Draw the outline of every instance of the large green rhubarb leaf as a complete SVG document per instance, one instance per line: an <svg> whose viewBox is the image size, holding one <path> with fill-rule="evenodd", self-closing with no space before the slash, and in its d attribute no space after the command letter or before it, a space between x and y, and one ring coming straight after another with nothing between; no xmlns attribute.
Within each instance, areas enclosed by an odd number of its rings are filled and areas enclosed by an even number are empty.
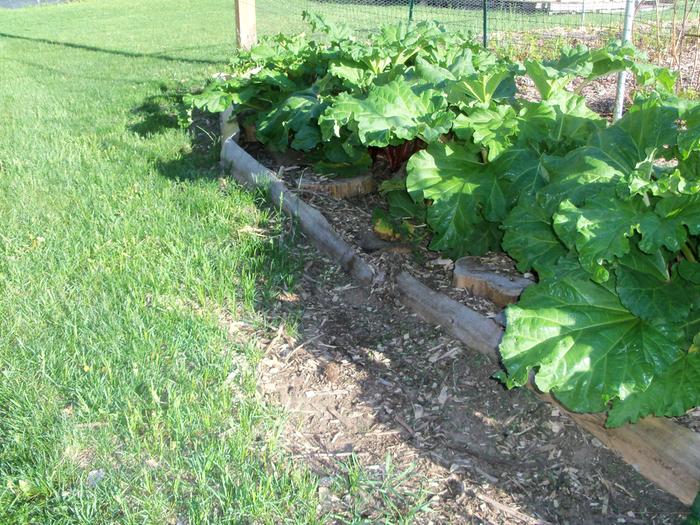
<svg viewBox="0 0 700 525"><path fill-rule="evenodd" d="M655 213L649 212L644 215L640 222L640 231L642 235L640 246L644 251L649 253L664 247L674 252L680 250L688 238L688 230L693 235L700 235L700 193L691 195L673 195L661 199L655 207Z"/></svg>
<svg viewBox="0 0 700 525"><path fill-rule="evenodd" d="M640 153L634 138L625 130L617 126L611 126L591 135L588 141L588 146L597 151L596 155L602 159L615 169L623 173L627 173L633 171L639 162L645 159Z"/></svg>
<svg viewBox="0 0 700 525"><path fill-rule="evenodd" d="M496 173L500 173L503 178L509 182L509 201L512 206L523 195L533 195L550 181L550 177L545 164L543 156L533 149L522 145L517 145L509 148L495 159L492 168Z"/></svg>
<svg viewBox="0 0 700 525"><path fill-rule="evenodd" d="M515 112L510 105L499 105L494 108L476 108L467 115L461 114L454 120L453 131L458 138L465 140L471 139L488 150L488 160L492 161L502 153L511 145L513 136L517 130L517 121Z"/></svg>
<svg viewBox="0 0 700 525"><path fill-rule="evenodd" d="M671 278L668 274L664 257L659 251L656 255L648 255L633 249L629 255L620 260L619 266L615 270L618 294L622 303L637 316L648 321L663 320L670 324L682 322L689 315L691 306L686 295L688 286L675 272Z"/></svg>
<svg viewBox="0 0 700 525"><path fill-rule="evenodd" d="M687 238L687 232L681 222L674 220L665 220L654 212L647 212L641 217L639 229L642 236L640 243L640 248L647 253L651 253L665 247L672 251L679 251L681 247L685 242Z"/></svg>
<svg viewBox="0 0 700 525"><path fill-rule="evenodd" d="M583 269L590 273L597 282L604 282L610 276L606 265L630 252L630 238L637 230L640 216L643 211L643 203L633 199L625 200L619 199L615 193L602 192L596 196L588 199L582 207L577 207L567 200L562 203L553 218L554 229L565 244L576 249Z"/></svg>
<svg viewBox="0 0 700 525"><path fill-rule="evenodd" d="M556 125L550 133L551 140L556 141L565 141L573 144L578 141L585 142L590 136L594 132L598 129L602 129L605 125L605 121L597 114L587 107L585 97L572 93L565 92L557 94L547 101L555 110L557 117Z"/></svg>
<svg viewBox="0 0 700 525"><path fill-rule="evenodd" d="M603 192L614 192L618 184L626 174L609 163L609 156L600 148L587 146L576 149L564 157L545 157L545 165L552 181L543 189L546 193L561 199L567 199L576 205L582 204L587 198Z"/></svg>
<svg viewBox="0 0 700 525"><path fill-rule="evenodd" d="M691 341L691 345L689 349L690 352L696 352L700 353L700 287L696 286L693 289L696 294L696 297L691 309L690 315L683 325L683 328L687 341Z"/></svg>
<svg viewBox="0 0 700 525"><path fill-rule="evenodd" d="M678 140L679 148L683 157L686 158L694 151L700 150L700 105L697 105L688 111L684 117L686 128L685 132L679 135Z"/></svg>
<svg viewBox="0 0 700 525"><path fill-rule="evenodd" d="M309 151L316 147L321 141L321 135L317 123L318 116L325 110L325 105L313 90L306 90L292 95L270 111L261 115L256 124L256 134L260 141L264 143L273 150L280 151L286 150L289 144L290 132L295 135L291 145L296 150Z"/></svg>
<svg viewBox="0 0 700 525"><path fill-rule="evenodd" d="M557 94L550 99L540 102L522 102L523 107L518 116L519 123L519 137L521 142L526 143L543 145L550 153L561 154L567 153L574 148L585 144L592 134L605 127L605 122L587 107L584 98L574 93L564 92Z"/></svg>
<svg viewBox="0 0 700 525"><path fill-rule="evenodd" d="M616 126L625 131L631 136L636 148L636 156L639 162L647 158L652 151L656 150L660 152L666 146L673 146L677 143L678 128L677 123L679 116L677 108L664 105L656 99L651 99L642 103L633 105Z"/></svg>
<svg viewBox="0 0 700 525"><path fill-rule="evenodd" d="M423 87L412 86L401 77L383 85L372 88L366 98L360 98L344 93L338 95L331 106L320 116L319 123L324 140L340 136L340 128L356 129L362 143L368 146L382 147L398 144L418 137L427 142L433 142L442 134L447 133L451 127L454 115L447 107L446 98L436 90Z"/></svg>
<svg viewBox="0 0 700 525"><path fill-rule="evenodd" d="M503 227L505 231L502 246L512 258L516 260L518 270L525 272L531 269L536 270L541 276L553 270L558 260L566 254L567 250L555 233L552 226L552 216L557 207L558 201L547 198L543 195L539 195L535 198L526 194L511 211L503 223Z"/></svg>
<svg viewBox="0 0 700 525"><path fill-rule="evenodd" d="M365 90L369 87L376 76L374 73L365 67L350 60L341 58L336 62L330 64L328 70L331 75L341 80L344 87L350 90Z"/></svg>
<svg viewBox="0 0 700 525"><path fill-rule="evenodd" d="M683 195L671 196L663 199L656 205L656 213L664 220L669 221L673 221L686 226L692 235L700 235L700 194L694 194L692 195Z"/></svg>
<svg viewBox="0 0 700 525"><path fill-rule="evenodd" d="M502 183L494 172L479 162L478 152L472 147L456 144L432 143L427 149L412 156L407 167L408 176L406 182L407 190L416 201L427 200L432 202L427 211L427 222L435 234L431 245L433 249L445 251L450 255L481 254L490 249L498 249L500 234L496 224L486 224L500 222L505 216L506 202Z"/></svg>
<svg viewBox="0 0 700 525"><path fill-rule="evenodd" d="M678 269L680 276L691 283L696 284L700 284L700 263L683 260L678 264Z"/></svg>
<svg viewBox="0 0 700 525"><path fill-rule="evenodd" d="M700 405L700 352L684 353L662 374L654 379L645 391L632 394L627 399L615 401L605 424L610 427L617 427L627 422L636 422L642 417L650 415L673 417L682 415L692 407Z"/></svg>
<svg viewBox="0 0 700 525"><path fill-rule="evenodd" d="M575 75L562 72L554 67L550 67L540 62L527 60L525 66L528 75L533 81L543 100L545 100L557 94L565 91L567 86L573 79Z"/></svg>
<svg viewBox="0 0 700 525"><path fill-rule="evenodd" d="M527 384L530 370L537 370L535 381L540 390L552 393L570 409L579 412L596 412L605 410L608 402L614 399L623 399L648 387L654 377L666 371L671 363L679 357L681 351L676 341L679 334L662 323L645 321L636 316L621 304L614 290L608 286L597 284L585 278L568 273L539 283L526 289L518 304L507 309L507 329L500 347L502 359L508 373L507 382L510 387Z"/></svg>
<svg viewBox="0 0 700 525"><path fill-rule="evenodd" d="M463 102L465 98L477 104L482 107L488 107L494 98L506 98L512 94L510 89L501 86L510 86L513 82L514 75L510 68L504 64L498 64L477 73L460 78L457 82L452 83L449 98L452 103L456 103Z"/></svg>

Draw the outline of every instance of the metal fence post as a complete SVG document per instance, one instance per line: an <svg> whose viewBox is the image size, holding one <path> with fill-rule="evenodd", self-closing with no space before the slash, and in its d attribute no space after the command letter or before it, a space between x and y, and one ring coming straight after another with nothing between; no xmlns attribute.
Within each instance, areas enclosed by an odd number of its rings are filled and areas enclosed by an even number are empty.
<svg viewBox="0 0 700 525"><path fill-rule="evenodd" d="M488 13L487 2L489 0L482 0L482 8L483 30L483 47L487 49L488 41L488 35L487 30L488 32L487 13Z"/></svg>
<svg viewBox="0 0 700 525"><path fill-rule="evenodd" d="M624 70L619 72L617 82L617 92L613 117L614 121L620 120L623 110L626 87L627 71ZM626 4L624 24L622 39L623 43L630 43L632 36L632 30L635 12L635 0L627 0Z"/></svg>
<svg viewBox="0 0 700 525"><path fill-rule="evenodd" d="M408 22L409 26L412 23L414 10L414 0L409 0Z"/></svg>

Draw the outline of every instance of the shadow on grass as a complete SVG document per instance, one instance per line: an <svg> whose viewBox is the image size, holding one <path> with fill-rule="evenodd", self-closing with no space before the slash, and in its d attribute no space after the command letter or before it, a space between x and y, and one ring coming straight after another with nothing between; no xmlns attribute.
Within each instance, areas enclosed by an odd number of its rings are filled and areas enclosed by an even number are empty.
<svg viewBox="0 0 700 525"><path fill-rule="evenodd" d="M199 179L216 180L221 177L218 166L220 145L218 133L218 116L198 110L191 110L183 102L183 96L192 92L191 88L180 86L171 86L162 82L159 86L161 93L147 97L140 105L132 109L131 113L136 116L137 121L128 126L129 131L145 138L164 133L171 129L186 128L190 139L188 147L182 150L177 158L170 160L159 160L156 164L158 173L166 178L174 180L192 180Z"/></svg>
<svg viewBox="0 0 700 525"><path fill-rule="evenodd" d="M154 96L134 110L134 113L144 118L139 122L130 126L130 130L143 137L150 136L154 134L161 133L167 129L175 129L180 127L178 115L167 111L162 104L163 97L159 96Z"/></svg>
<svg viewBox="0 0 700 525"><path fill-rule="evenodd" d="M145 98L141 104L130 111L138 118L136 122L128 126L128 130L143 137L151 137L175 128L186 128L189 140L176 156L171 154L166 158L156 159L155 168L157 175L178 183L196 182L217 187L223 198L237 198L233 193L241 191L233 181L225 177L219 163L220 143L218 116L197 110L191 112L191 120L187 121L187 108L182 101L182 97L191 91L180 86L172 87L164 83L160 87L161 93ZM290 289L295 276L301 272L301 262L291 254L297 234L296 230L269 207L265 192L259 191L252 196L256 208L267 209L256 224L248 224L237 230L233 229L231 242L237 242L243 237L252 235L266 240L256 247L255 256L248 258L247 277L254 280L252 306L267 319L270 315L270 308L280 291Z"/></svg>
<svg viewBox="0 0 700 525"><path fill-rule="evenodd" d="M30 37L8 33L0 32L0 38L14 39L38 43L41 43L85 51L89 51L132 58L144 58L160 60L172 62L183 62L197 64L204 64L217 65L225 63L219 60L212 60L173 56L160 53L142 53L115 49L105 48L81 44L34 37Z"/></svg>
<svg viewBox="0 0 700 525"><path fill-rule="evenodd" d="M132 110L132 114L138 117L138 122L130 125L128 129L142 137L147 137L164 132L169 129L176 129L187 125L188 118L187 109L182 100L184 95L190 92L187 88L179 87L173 88L165 83L160 83L160 94L147 97L142 104Z"/></svg>

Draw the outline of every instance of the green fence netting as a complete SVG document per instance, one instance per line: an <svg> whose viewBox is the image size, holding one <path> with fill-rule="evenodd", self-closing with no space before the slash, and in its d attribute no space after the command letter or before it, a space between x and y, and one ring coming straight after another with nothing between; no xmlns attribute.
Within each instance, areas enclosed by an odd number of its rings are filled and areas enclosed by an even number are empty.
<svg viewBox="0 0 700 525"><path fill-rule="evenodd" d="M541 1L533 0L432 0L299 0L283 3L273 0L257 0L258 21L267 17L278 18L282 12L293 26L304 10L322 14L332 21L341 21L360 29L370 30L383 24L410 20L437 20L448 26L469 30L482 38L485 12L489 39L499 41L517 36L524 37L528 35L588 39L595 37L602 33L607 36L618 33L622 29L626 0L580 0L576 1L564 0ZM655 23L659 16L663 21L671 21L674 3L638 2L635 8L637 21L645 23ZM683 9L682 2L676 2L678 8Z"/></svg>
<svg viewBox="0 0 700 525"><path fill-rule="evenodd" d="M582 43L593 45L621 36L625 14L626 0L386 0L294 0L283 2L276 0L256 0L258 34L309 32L301 17L303 10L321 14L329 21L346 23L359 31L371 32L386 24L399 22L438 21L450 29L470 31L478 41L483 41L485 35L489 47L503 49L511 54L535 57L556 50L565 44ZM698 84L698 41L700 37L700 0L635 0L634 5L634 23L633 42L648 51L653 61L678 69L687 78L685 84Z"/></svg>

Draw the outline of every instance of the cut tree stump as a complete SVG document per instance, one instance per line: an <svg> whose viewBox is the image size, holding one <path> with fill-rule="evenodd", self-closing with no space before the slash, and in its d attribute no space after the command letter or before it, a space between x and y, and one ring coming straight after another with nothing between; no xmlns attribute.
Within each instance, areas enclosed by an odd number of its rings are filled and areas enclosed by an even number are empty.
<svg viewBox="0 0 700 525"><path fill-rule="evenodd" d="M648 479L687 505L691 505L700 488L700 435L676 423L671 419L648 417L633 425L628 424L616 429L605 429L603 414L579 414L566 411L550 396L542 393L531 387L541 399L556 405L581 427L595 436ZM249 155L232 140L227 139L222 150L222 163L229 168L237 181L250 188L267 190L273 203L298 221L302 230L319 249L327 254L360 283L367 286L385 283L385 276L359 257L351 246L338 235L319 211L305 203L286 188L283 182ZM498 347L503 330L496 322L426 286L407 273L402 271L394 281L401 301L428 322L440 325L468 347L478 351L496 362L499 358Z"/></svg>
<svg viewBox="0 0 700 525"><path fill-rule="evenodd" d="M331 179L316 181L307 181L302 179L299 188L304 191L321 192L328 194L334 198L339 199L365 195L376 191L377 187L377 183L371 174L365 174L356 177L346 178Z"/></svg>
<svg viewBox="0 0 700 525"><path fill-rule="evenodd" d="M511 277L488 270L480 261L479 257L464 257L456 260L453 275L453 287L469 290L473 295L489 299L498 306L503 307L516 302L525 288L534 283L530 279L518 277Z"/></svg>

